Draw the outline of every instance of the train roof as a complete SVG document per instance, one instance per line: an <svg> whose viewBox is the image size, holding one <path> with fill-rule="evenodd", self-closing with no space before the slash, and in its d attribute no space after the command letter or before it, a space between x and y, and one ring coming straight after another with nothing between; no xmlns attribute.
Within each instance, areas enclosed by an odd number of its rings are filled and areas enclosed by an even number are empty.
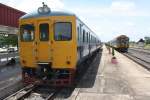
<svg viewBox="0 0 150 100"><path fill-rule="evenodd" d="M118 38L116 39L123 38L129 38L129 37L125 35L121 35L115 38Z"/></svg>
<svg viewBox="0 0 150 100"><path fill-rule="evenodd" d="M37 12L33 12L33 13L26 14L19 19L24 19L33 18L40 17L53 16L77 16L73 13L60 11L53 11L51 12L42 14Z"/></svg>
<svg viewBox="0 0 150 100"><path fill-rule="evenodd" d="M37 12L33 12L28 14L26 14L19 19L23 19L34 18L42 17L53 16L74 16L79 20L83 23L81 24L84 24L87 28L88 26L81 21L74 13L61 11L50 11L52 12L42 14ZM93 32L96 37L97 35ZM90 28L89 27L89 29L90 29Z"/></svg>
<svg viewBox="0 0 150 100"><path fill-rule="evenodd" d="M118 36L112 40L111 40L106 43L111 42L112 42L122 38L126 38L129 39L129 37L125 35L120 35Z"/></svg>
<svg viewBox="0 0 150 100"><path fill-rule="evenodd" d="M90 34L93 34L96 38L100 40L100 39L97 34L90 29L87 25L76 16L77 20L81 21L79 22L83 24L82 25L86 26L92 33Z"/></svg>
<svg viewBox="0 0 150 100"><path fill-rule="evenodd" d="M74 16L79 20L83 23L81 24L83 24L88 28L90 29L87 25L82 22L74 13L61 11L52 11L48 13L38 13L37 11L35 12L34 12L26 14L19 19L23 19L36 18L41 17L54 16ZM97 34L96 34L91 30L89 31L93 32L93 36L94 34L97 38L98 37ZM100 40L99 37L98 39Z"/></svg>

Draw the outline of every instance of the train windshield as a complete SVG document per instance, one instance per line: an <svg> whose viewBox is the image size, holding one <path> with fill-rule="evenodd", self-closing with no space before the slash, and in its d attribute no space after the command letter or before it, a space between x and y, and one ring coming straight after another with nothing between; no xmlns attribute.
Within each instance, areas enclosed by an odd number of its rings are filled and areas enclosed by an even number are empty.
<svg viewBox="0 0 150 100"><path fill-rule="evenodd" d="M64 41L71 40L72 34L71 35L72 31L71 33L72 29L72 24L69 22L57 22L56 24L55 22L54 31L55 31L54 34L54 39L57 41Z"/></svg>
<svg viewBox="0 0 150 100"><path fill-rule="evenodd" d="M129 40L128 38L122 38L120 41L120 42L122 45L127 44L128 44Z"/></svg>
<svg viewBox="0 0 150 100"><path fill-rule="evenodd" d="M33 41L34 39L34 26L31 24L24 24L26 25L21 25L20 29L21 37L21 41L30 42L28 41Z"/></svg>

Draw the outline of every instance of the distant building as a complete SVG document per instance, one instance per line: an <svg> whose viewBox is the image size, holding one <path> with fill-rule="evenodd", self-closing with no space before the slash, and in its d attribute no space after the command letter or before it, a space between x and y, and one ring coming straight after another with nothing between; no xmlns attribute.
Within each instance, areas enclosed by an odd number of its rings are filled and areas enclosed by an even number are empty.
<svg viewBox="0 0 150 100"><path fill-rule="evenodd" d="M23 12L8 6L1 3L0 4L0 34L16 34L18 30L18 21L21 16L25 14L25 12Z"/></svg>
<svg viewBox="0 0 150 100"><path fill-rule="evenodd" d="M145 43L146 42L142 39L141 39L137 42L138 46L138 47L143 48Z"/></svg>

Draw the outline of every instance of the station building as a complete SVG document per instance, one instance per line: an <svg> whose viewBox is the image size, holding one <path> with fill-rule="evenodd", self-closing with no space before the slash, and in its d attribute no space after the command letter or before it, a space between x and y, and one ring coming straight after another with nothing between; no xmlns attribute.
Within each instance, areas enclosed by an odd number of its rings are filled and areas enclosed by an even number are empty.
<svg viewBox="0 0 150 100"><path fill-rule="evenodd" d="M4 35L7 34L16 34L18 31L18 21L21 16L25 14L25 12L23 12L14 8L8 6L1 3L0 4L0 32L1 36L3 33Z"/></svg>

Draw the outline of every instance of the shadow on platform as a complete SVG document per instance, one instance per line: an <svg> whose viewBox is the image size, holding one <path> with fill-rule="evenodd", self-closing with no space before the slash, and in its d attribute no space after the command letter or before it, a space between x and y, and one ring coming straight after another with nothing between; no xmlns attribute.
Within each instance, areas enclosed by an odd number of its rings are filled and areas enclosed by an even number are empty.
<svg viewBox="0 0 150 100"><path fill-rule="evenodd" d="M85 74L80 77L82 77L81 80L77 86L77 88L92 88L95 82L96 78L96 77L100 63L101 59L102 51L100 51L93 60L94 61L90 62L91 63L87 65L88 69L85 70L88 70L84 73Z"/></svg>
<svg viewBox="0 0 150 100"><path fill-rule="evenodd" d="M96 78L96 77L98 70L100 62L101 62L102 50L101 50L88 60L84 62L84 63L79 66L84 69L80 69L83 71L80 71L78 77L77 75L77 80L76 80L77 82L75 86L75 87L70 88L66 88L61 91L61 93L60 93L55 97L59 99L59 98L62 99L64 98L65 99L69 98L72 94L75 88L92 88L94 85Z"/></svg>

